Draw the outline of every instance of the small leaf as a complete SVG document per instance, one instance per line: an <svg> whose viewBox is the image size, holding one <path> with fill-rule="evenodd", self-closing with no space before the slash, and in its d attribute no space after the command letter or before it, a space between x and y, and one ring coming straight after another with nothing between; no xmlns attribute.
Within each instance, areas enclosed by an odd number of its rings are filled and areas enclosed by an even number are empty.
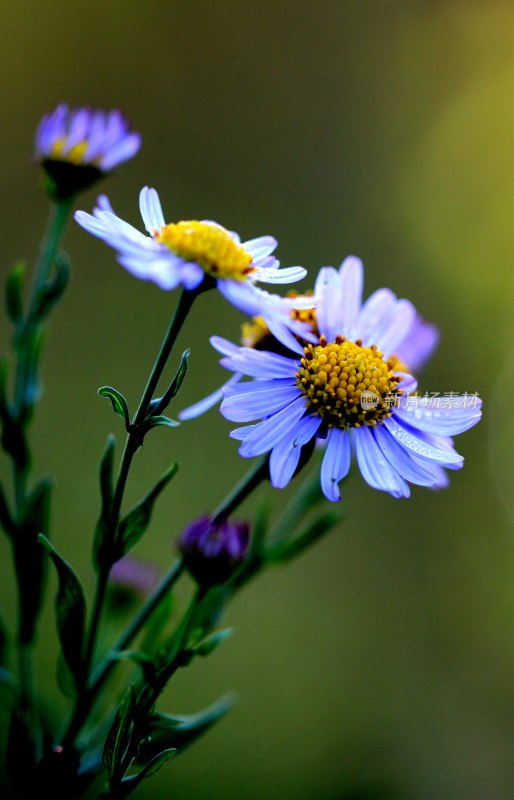
<svg viewBox="0 0 514 800"><path fill-rule="evenodd" d="M101 569L104 561L110 562L112 544L111 515L113 496L113 475L115 444L114 436L110 435L100 461L100 467L99 474L100 478L101 508L100 515L96 526L93 545L93 562L97 572Z"/></svg>
<svg viewBox="0 0 514 800"><path fill-rule="evenodd" d="M136 698L134 686L130 685L122 696L121 702L112 725L106 739L102 756L102 763L108 774L110 787L117 786L123 774L122 767L124 755L130 742L131 735L130 731L134 718L134 713L136 705Z"/></svg>
<svg viewBox="0 0 514 800"><path fill-rule="evenodd" d="M43 320L60 300L69 282L70 271L70 263L67 255L62 251L57 254L55 261L55 269L53 277L50 278L42 288L40 292L35 318L39 321Z"/></svg>
<svg viewBox="0 0 514 800"><path fill-rule="evenodd" d="M214 651L219 645L233 634L233 628L226 628L221 630L213 632L192 648L194 654L205 657Z"/></svg>
<svg viewBox="0 0 514 800"><path fill-rule="evenodd" d="M25 265L22 261L13 266L8 276L6 286L6 305L8 317L14 325L17 325L23 317L23 300L22 300L24 276L25 276Z"/></svg>
<svg viewBox="0 0 514 800"><path fill-rule="evenodd" d="M102 397L110 398L114 412L125 420L125 427L128 433L130 430L130 417L127 403L123 395L117 390L112 387L105 386L98 389L98 394Z"/></svg>
<svg viewBox="0 0 514 800"><path fill-rule="evenodd" d="M141 651L127 650L115 651L107 655L111 661L134 661L141 667L143 674L146 683L154 683L156 668L153 658L147 654Z"/></svg>
<svg viewBox="0 0 514 800"><path fill-rule="evenodd" d="M169 388L162 397L152 402L149 407L149 412L153 415L158 415L167 408L170 402L177 394L185 377L188 368L190 353L190 349L188 349L183 352L177 372Z"/></svg>
<svg viewBox="0 0 514 800"><path fill-rule="evenodd" d="M196 714L190 715L173 715L158 713L151 716L147 733L149 738L142 744L140 756L144 759L166 748L176 748L180 749L190 744L226 715L234 705L235 699L233 695L226 695L211 706Z"/></svg>
<svg viewBox="0 0 514 800"><path fill-rule="evenodd" d="M180 423L165 416L160 415L158 416L153 416L146 419L142 425L147 431L154 427L159 426L178 427Z"/></svg>
<svg viewBox="0 0 514 800"><path fill-rule="evenodd" d="M121 797L125 798L135 790L143 780L156 774L164 764L168 762L178 751L174 748L170 748L155 755L137 774L129 776L122 781L120 791Z"/></svg>
<svg viewBox="0 0 514 800"><path fill-rule="evenodd" d="M51 558L57 570L59 585L55 601L57 627L63 655L70 672L74 678L78 688L82 685L84 677L83 646L86 602L81 584L76 574L72 568L57 551L46 537L40 533L38 540Z"/></svg>
<svg viewBox="0 0 514 800"><path fill-rule="evenodd" d="M120 524L118 534L118 548L116 554L116 560L119 559L129 551L144 534L150 522L154 503L159 495L174 476L178 469L178 465L175 461L159 480L152 490L127 514Z"/></svg>

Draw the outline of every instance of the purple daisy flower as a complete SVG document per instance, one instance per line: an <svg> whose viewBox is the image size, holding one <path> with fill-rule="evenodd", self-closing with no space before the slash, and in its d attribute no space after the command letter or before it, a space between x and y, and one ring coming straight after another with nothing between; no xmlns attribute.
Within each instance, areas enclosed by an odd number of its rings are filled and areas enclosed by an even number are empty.
<svg viewBox="0 0 514 800"><path fill-rule="evenodd" d="M432 398L413 396L417 382L398 357L407 342L414 362L418 343L423 359L433 347L437 336L434 328L421 321L410 301L399 299L388 289L377 290L362 304L363 269L360 260L349 256L338 270L325 266L320 272L315 285L317 342L306 343L301 357L238 347L215 339L215 346L224 353L223 364L237 374L254 379L225 387L221 412L227 419L238 422L262 421L232 431L231 436L241 442L239 453L246 458L270 452L270 480L276 488L286 487L298 466L302 447L321 439L327 443L321 468L321 486L326 497L334 502L340 499L339 483L348 473L353 453L364 478L369 485L398 497L410 495L408 482L435 488L448 484L444 469L460 469L464 459L454 449L451 437L470 428L481 418L481 404L477 396L441 397L436 405Z"/></svg>
<svg viewBox="0 0 514 800"><path fill-rule="evenodd" d="M105 111L86 108L69 109L67 105L62 104L43 118L36 132L35 146L36 154L39 158L59 162L65 162L77 166L92 166L103 172L107 172L134 156L140 148L141 138L139 134L131 131L130 126L119 110Z"/></svg>
<svg viewBox="0 0 514 800"><path fill-rule="evenodd" d="M76 221L89 232L101 239L116 250L119 263L138 278L155 282L162 289L171 290L181 285L189 290L197 289L204 280L211 281L230 302L243 310L250 305L255 306L257 297L256 282L283 284L299 280L305 276L306 270L301 267L279 268L279 261L272 255L278 244L272 236L264 236L241 243L239 236L213 221L192 220L166 224L158 194L155 189L144 187L140 194L140 209L147 235L141 232L117 216L105 196L100 197L92 216L80 210L75 215ZM259 296L263 313L271 323L280 317L276 312L276 303L273 296L263 292Z"/></svg>

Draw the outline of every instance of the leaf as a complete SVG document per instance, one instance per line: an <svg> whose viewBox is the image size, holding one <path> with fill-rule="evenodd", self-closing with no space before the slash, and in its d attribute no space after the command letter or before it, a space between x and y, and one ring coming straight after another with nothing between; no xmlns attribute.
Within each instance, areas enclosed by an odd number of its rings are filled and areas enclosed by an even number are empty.
<svg viewBox="0 0 514 800"><path fill-rule="evenodd" d="M110 787L117 785L123 775L123 757L130 742L131 735L130 731L134 718L134 713L136 706L136 696L134 686L130 685L123 694L120 705L106 739L102 756L102 763L108 774Z"/></svg>
<svg viewBox="0 0 514 800"><path fill-rule="evenodd" d="M174 748L170 748L155 755L139 772L124 779L121 783L120 794L123 799L134 791L145 778L148 778L156 774L164 764L168 762L178 751Z"/></svg>
<svg viewBox="0 0 514 800"><path fill-rule="evenodd" d="M108 438L106 446L101 458L99 474L100 479L101 507L100 515L96 526L93 544L93 561L96 571L100 570L105 561L110 563L112 543L111 516L113 497L113 475L115 444L115 437L111 434Z"/></svg>
<svg viewBox="0 0 514 800"><path fill-rule="evenodd" d="M226 628L221 630L213 632L192 648L193 654L205 657L214 651L219 645L233 634L233 628Z"/></svg>
<svg viewBox="0 0 514 800"><path fill-rule="evenodd" d="M23 302L22 298L24 277L26 268L24 262L19 262L13 266L8 276L6 284L6 306L8 317L14 325L17 325L23 317Z"/></svg>
<svg viewBox="0 0 514 800"><path fill-rule="evenodd" d="M149 412L153 415L158 415L167 408L170 402L177 394L185 377L189 365L190 349L188 349L183 352L177 372L169 388L162 397L153 401L152 402L149 407Z"/></svg>
<svg viewBox="0 0 514 800"><path fill-rule="evenodd" d="M44 553L38 542L38 533L48 534L52 483L48 478L40 481L26 501L14 541L14 558L20 598L20 611L18 637L21 643L28 643L32 641L34 634L36 622L42 606L42 598L46 574L46 567Z"/></svg>
<svg viewBox="0 0 514 800"><path fill-rule="evenodd" d="M321 515L314 520L303 532L291 540L286 541L282 541L269 548L266 553L266 559L271 563L285 563L299 555L307 548L324 535L341 519L339 514L333 512Z"/></svg>
<svg viewBox="0 0 514 800"><path fill-rule="evenodd" d="M63 655L70 672L74 678L79 689L83 683L84 677L83 646L86 604L81 584L75 572L43 534L39 534L38 540L51 558L56 568L59 582L58 590L55 601L57 627Z"/></svg>
<svg viewBox="0 0 514 800"><path fill-rule="evenodd" d="M156 670L156 666L153 658L149 655L141 651L129 650L125 650L121 651L116 651L109 653L107 657L112 661L134 661L141 667L143 674L146 683L154 684Z"/></svg>
<svg viewBox="0 0 514 800"><path fill-rule="evenodd" d="M178 427L180 423L168 417L162 415L149 417L145 420L141 427L149 430L154 427L159 426Z"/></svg>
<svg viewBox="0 0 514 800"><path fill-rule="evenodd" d="M7 659L6 658L7 654L8 636L7 630L1 618L0 621L0 667L5 667Z"/></svg>
<svg viewBox="0 0 514 800"><path fill-rule="evenodd" d="M176 748L180 749L190 744L226 715L234 705L235 699L234 695L226 695L209 707L196 714L188 715L173 715L158 713L151 716L147 733L149 738L141 745L140 756L144 759L166 748Z"/></svg>
<svg viewBox="0 0 514 800"><path fill-rule="evenodd" d="M115 560L119 559L129 551L144 534L150 522L154 504L159 495L174 476L178 470L178 465L175 461L170 467L161 477L153 488L124 518L119 525L117 550Z"/></svg>
<svg viewBox="0 0 514 800"><path fill-rule="evenodd" d="M109 386L105 386L98 389L98 394L102 397L106 397L111 400L113 411L124 419L126 431L130 433L130 417L127 403L123 395L117 390Z"/></svg>
<svg viewBox="0 0 514 800"><path fill-rule="evenodd" d="M55 268L54 275L45 283L40 292L35 317L36 320L41 321L46 317L59 301L63 295L69 282L70 271L70 263L67 255L61 251L55 258Z"/></svg>

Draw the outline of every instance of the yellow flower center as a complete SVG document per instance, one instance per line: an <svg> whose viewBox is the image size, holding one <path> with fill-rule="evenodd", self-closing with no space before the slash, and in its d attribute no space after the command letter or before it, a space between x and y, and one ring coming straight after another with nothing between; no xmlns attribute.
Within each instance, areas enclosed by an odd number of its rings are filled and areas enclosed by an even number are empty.
<svg viewBox="0 0 514 800"><path fill-rule="evenodd" d="M306 405L309 411L322 417L328 427L350 428L362 425L375 426L391 415L397 396L403 393L396 388L401 379L392 372L397 368L397 360L393 357L386 362L376 346L362 347L362 339L354 343L338 336L333 343L328 344L325 338L321 337L319 345L308 344L305 348L300 368L296 374L296 383L306 397Z"/></svg>
<svg viewBox="0 0 514 800"><path fill-rule="evenodd" d="M214 223L193 220L169 224L164 226L156 237L157 241L163 243L172 251L186 260L198 263L208 275L217 278L245 281L251 272L256 268L252 266L252 256L245 251L244 247L236 242L229 232Z"/></svg>
<svg viewBox="0 0 514 800"><path fill-rule="evenodd" d="M65 161L77 166L82 166L86 163L84 157L89 143L85 140L78 143L67 152L68 153L62 154L67 143L67 137L61 137L55 141L52 147L51 159L59 161Z"/></svg>

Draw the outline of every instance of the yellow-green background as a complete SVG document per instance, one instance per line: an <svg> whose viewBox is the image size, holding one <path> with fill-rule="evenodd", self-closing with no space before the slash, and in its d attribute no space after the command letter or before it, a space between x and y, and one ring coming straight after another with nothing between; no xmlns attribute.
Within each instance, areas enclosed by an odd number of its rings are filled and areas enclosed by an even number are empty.
<svg viewBox="0 0 514 800"><path fill-rule="evenodd" d="M247 238L272 232L278 239L281 263L306 265L312 282L319 267L355 253L365 261L367 294L383 284L409 299L442 329L441 345L424 375L423 390L480 392L486 405L482 423L457 441L467 463L442 493L414 487L411 499L399 501L368 488L357 474L345 488L343 525L302 559L258 580L237 599L226 618L237 634L208 661L198 663L167 692L163 708L179 712L196 710L230 688L240 695L231 717L139 790L138 797L184 800L510 800L514 794L513 758L514 710L512 479L514 360L512 341L514 177L514 7L510 1L297 2L282 0L202 1L4 0L0 4L0 217L2 274L20 256L33 262L46 214L46 200L38 191L38 169L30 163L33 132L40 117L59 102L122 108L144 137L140 154L103 185L118 213L138 225L137 192L145 183L159 189L167 219L213 218ZM97 512L97 460L111 428L122 442L121 426L95 390L107 382L124 391L134 409L176 298L136 279L117 265L110 250L73 224L65 242L75 267L69 295L54 317L45 358L45 392L33 433L37 472L56 475L53 538L92 590L89 541ZM140 496L172 459L180 460L180 474L161 500L150 531L136 551L164 568L173 558L172 540L189 517L213 508L245 467L227 433L231 426L216 413L174 431L155 432L137 458L127 500ZM192 347L191 370L180 400L189 404L217 386L224 375L206 340L214 332L236 339L241 316L214 293L201 298L179 344ZM38 658L38 685L58 711L63 703L53 688L56 650L51 599L55 585L52 575ZM8 548L0 542L2 614L13 619L13 598ZM92 191L79 201L89 211L96 198ZM7 326L2 322L2 352L7 348Z"/></svg>

